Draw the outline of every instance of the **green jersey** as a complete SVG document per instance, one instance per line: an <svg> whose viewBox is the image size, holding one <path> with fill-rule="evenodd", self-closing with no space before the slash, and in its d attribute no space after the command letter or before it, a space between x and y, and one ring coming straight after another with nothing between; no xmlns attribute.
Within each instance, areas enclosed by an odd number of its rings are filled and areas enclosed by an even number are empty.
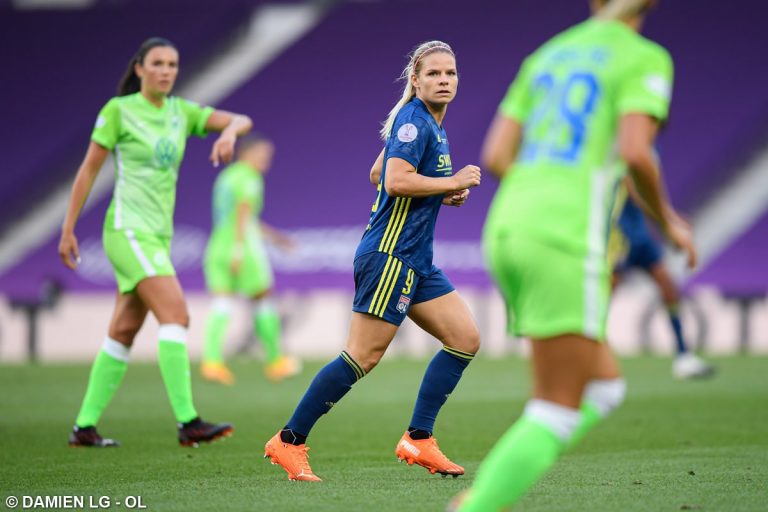
<svg viewBox="0 0 768 512"><path fill-rule="evenodd" d="M115 164L115 183L113 197L105 218L105 229L118 230L130 230L163 236L171 236L173 232L173 220L178 172L184 153L187 139L192 134L202 137L206 135L205 125L213 110L210 106L204 108L193 102L174 96L167 97L160 108L150 103L140 92L130 95L112 98L101 110L91 137L92 141L113 152Z"/></svg>
<svg viewBox="0 0 768 512"><path fill-rule="evenodd" d="M229 250L234 244L236 240L237 218L238 205L247 204L250 212L248 225L245 232L245 241L249 244L260 241L260 229L257 221L263 206L263 192L264 186L262 174L257 172L246 163L238 161L221 171L215 182L213 192L213 231L211 237L211 243L223 249Z"/></svg>
<svg viewBox="0 0 768 512"><path fill-rule="evenodd" d="M489 233L523 237L573 252L599 258L605 255L612 206L619 181L627 169L617 154L616 137L620 116L630 113L644 113L663 121L667 118L673 71L671 59L665 49L641 36L620 22L590 19L555 36L527 58L499 108L501 114L523 124L523 137L517 158L502 182L491 207L486 227Z"/></svg>

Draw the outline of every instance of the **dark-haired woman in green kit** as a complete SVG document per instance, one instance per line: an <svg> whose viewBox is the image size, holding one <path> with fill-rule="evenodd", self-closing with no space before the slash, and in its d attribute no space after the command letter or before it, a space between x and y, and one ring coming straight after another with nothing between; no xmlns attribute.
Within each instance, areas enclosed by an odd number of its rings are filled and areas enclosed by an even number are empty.
<svg viewBox="0 0 768 512"><path fill-rule="evenodd" d="M88 150L74 182L58 248L60 257L67 267L75 270L80 260L75 225L96 177L108 155L113 154L116 172L113 197L105 218L103 233L104 249L113 267L118 287L115 306L107 335L92 367L86 394L69 440L71 446L111 447L119 445L115 440L102 438L96 430L97 421L119 387L126 370L131 346L149 311L158 320L158 359L161 372L178 427L179 443L191 447L232 433L230 424L210 424L200 418L193 404L190 380L190 368L186 342L189 319L185 299L170 258L177 176L188 136L195 135L203 137L210 131L220 132L209 157L215 166L231 159L237 137L249 131L251 124L249 117L203 107L171 94L179 70L179 53L171 42L161 38L151 38L143 43L131 61L118 89L118 96L111 99L99 113Z"/></svg>

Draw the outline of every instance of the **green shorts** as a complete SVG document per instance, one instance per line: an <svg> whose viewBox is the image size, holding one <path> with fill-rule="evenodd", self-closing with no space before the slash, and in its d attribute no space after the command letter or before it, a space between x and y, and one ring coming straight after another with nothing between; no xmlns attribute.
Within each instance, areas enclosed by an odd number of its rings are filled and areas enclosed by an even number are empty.
<svg viewBox="0 0 768 512"><path fill-rule="evenodd" d="M484 250L491 273L499 288L506 303L510 332L517 335L540 339L566 334L580 334L593 340L604 341L606 337L606 322L609 303L610 285L610 274L605 255L591 256L571 253L555 247L530 240L486 233L484 240Z"/></svg>
<svg viewBox="0 0 768 512"><path fill-rule="evenodd" d="M130 230L118 230L104 229L103 234L103 246L106 254L113 268L120 293L129 293L134 291L139 282L148 277L159 276L172 276L176 275L170 256L171 238L152 234L137 232Z"/></svg>
<svg viewBox="0 0 768 512"><path fill-rule="evenodd" d="M225 247L209 243L204 260L204 271L207 288L213 293L236 293L251 297L269 290L273 284L273 276L271 266L266 252L260 244L246 244L246 249L243 254L238 274L232 274L231 264L233 257L233 247L229 246Z"/></svg>

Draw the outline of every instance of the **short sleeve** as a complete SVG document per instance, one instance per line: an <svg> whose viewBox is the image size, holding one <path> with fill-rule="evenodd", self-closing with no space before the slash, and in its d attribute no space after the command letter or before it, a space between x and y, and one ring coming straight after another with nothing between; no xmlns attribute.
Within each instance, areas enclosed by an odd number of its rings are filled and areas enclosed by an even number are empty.
<svg viewBox="0 0 768 512"><path fill-rule="evenodd" d="M426 151L427 145L432 136L432 131L427 121L417 116L408 116L403 119L397 118L392 129L391 134L387 140L387 158L396 157L408 161L415 169L419 170L419 165L423 158Z"/></svg>
<svg viewBox="0 0 768 512"><path fill-rule="evenodd" d="M92 141L109 150L113 150L118 141L120 130L120 110L118 104L118 98L112 98L101 110L98 115L91 137Z"/></svg>
<svg viewBox="0 0 768 512"><path fill-rule="evenodd" d="M530 86L531 61L529 56L523 63L518 74L508 90L497 111L503 116L524 123L530 115L533 103Z"/></svg>
<svg viewBox="0 0 768 512"><path fill-rule="evenodd" d="M208 133L205 127L209 118L214 111L213 107L203 107L195 102L181 98L178 98L187 121L187 136L194 135L201 137L205 137Z"/></svg>
<svg viewBox="0 0 768 512"><path fill-rule="evenodd" d="M243 175L242 174L236 182L235 193L237 203L246 202L252 205L260 193L261 184L259 181Z"/></svg>
<svg viewBox="0 0 768 512"><path fill-rule="evenodd" d="M673 66L671 58L667 52L661 48L656 48L653 54L643 56L627 73L620 84L617 99L617 110L619 114L636 113L642 113L647 114L661 121L665 121L668 116L673 80Z"/></svg>

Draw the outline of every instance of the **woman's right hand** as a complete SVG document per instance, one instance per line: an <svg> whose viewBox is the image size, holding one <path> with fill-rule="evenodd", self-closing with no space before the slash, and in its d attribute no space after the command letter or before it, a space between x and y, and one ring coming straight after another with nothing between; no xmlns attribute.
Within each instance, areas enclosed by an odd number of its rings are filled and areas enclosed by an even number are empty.
<svg viewBox="0 0 768 512"><path fill-rule="evenodd" d="M75 270L80 262L80 257L77 239L73 232L62 231L59 243L58 250L59 255L64 264L70 269Z"/></svg>
<svg viewBox="0 0 768 512"><path fill-rule="evenodd" d="M668 215L668 223L665 231L668 238L675 247L685 252L687 256L687 266L692 269L696 267L697 261L697 254L693 239L693 232L690 224L685 221L674 211L674 215Z"/></svg>
<svg viewBox="0 0 768 512"><path fill-rule="evenodd" d="M474 165L467 165L452 176L456 186L453 189L457 191L471 188L480 185L481 181L481 171L479 167Z"/></svg>

